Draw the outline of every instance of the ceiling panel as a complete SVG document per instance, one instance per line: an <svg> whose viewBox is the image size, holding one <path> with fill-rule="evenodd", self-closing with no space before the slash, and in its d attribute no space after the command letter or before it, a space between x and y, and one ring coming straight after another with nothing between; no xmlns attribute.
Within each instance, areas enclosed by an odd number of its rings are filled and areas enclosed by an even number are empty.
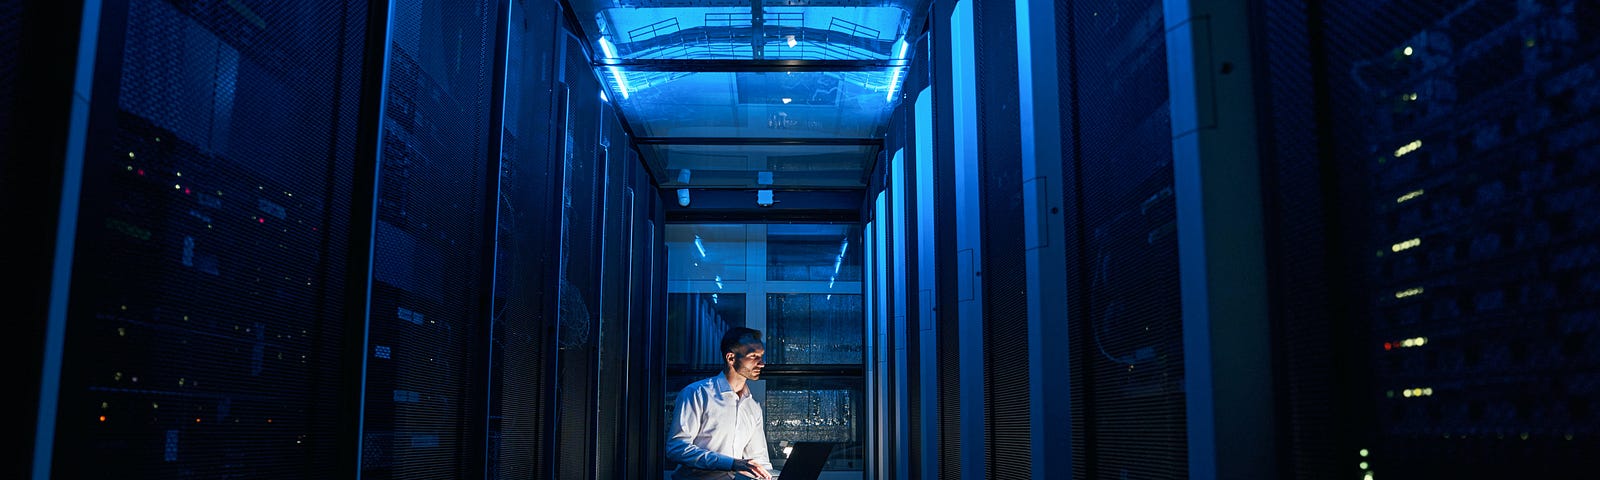
<svg viewBox="0 0 1600 480"><path fill-rule="evenodd" d="M811 188L837 188L858 189L867 186L864 170L871 167L880 147L875 145L640 145L640 149L653 169L663 188L729 188L742 189L757 188L780 189Z"/></svg>
<svg viewBox="0 0 1600 480"><path fill-rule="evenodd" d="M898 70L858 72L784 72L780 73L722 72L694 73L660 72L630 72L620 68L603 74L613 85L612 101L620 107L636 135L643 137L744 137L789 138L870 137L881 136L894 107L888 90L904 74Z"/></svg>
<svg viewBox="0 0 1600 480"><path fill-rule="evenodd" d="M715 189L864 189L866 173L873 168L913 52L906 40L920 35L929 1L823 0L819 1L631 0L570 0L566 2L587 40L596 73L608 87L607 95L637 138L655 142L639 142L643 160L664 188ZM764 183L759 172L772 172L771 183ZM683 171L691 172L686 183L677 179Z"/></svg>

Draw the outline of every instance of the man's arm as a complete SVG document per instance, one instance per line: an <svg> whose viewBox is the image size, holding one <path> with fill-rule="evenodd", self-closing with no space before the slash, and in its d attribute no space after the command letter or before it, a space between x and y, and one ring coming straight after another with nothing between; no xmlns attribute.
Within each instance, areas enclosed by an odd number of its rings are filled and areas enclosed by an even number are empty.
<svg viewBox="0 0 1600 480"><path fill-rule="evenodd" d="M765 434L765 430L764 413L758 405L756 412L757 427L749 442L744 449L744 457L752 460L752 462L760 465L768 472L773 471L773 466L769 458L769 449Z"/></svg>
<svg viewBox="0 0 1600 480"><path fill-rule="evenodd" d="M701 419L704 413L705 399L699 397L695 389L686 389L679 394L674 406L673 419L668 432L667 455L673 462L681 463L693 468L709 470L732 470L735 459L705 449L692 444L701 427Z"/></svg>

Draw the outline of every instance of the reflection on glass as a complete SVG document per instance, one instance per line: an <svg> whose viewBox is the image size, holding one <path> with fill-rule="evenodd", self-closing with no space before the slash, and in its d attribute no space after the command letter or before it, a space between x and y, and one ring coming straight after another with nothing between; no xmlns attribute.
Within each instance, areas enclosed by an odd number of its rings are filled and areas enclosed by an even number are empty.
<svg viewBox="0 0 1600 480"><path fill-rule="evenodd" d="M671 367L699 370L720 368L720 338L728 328L746 325L745 295L721 293L681 294L668 294L668 327L667 364Z"/></svg>
<svg viewBox="0 0 1600 480"><path fill-rule="evenodd" d="M768 331L766 356L768 364L795 365L862 364L864 332L863 299L861 295L833 294L768 294L767 299Z"/></svg>
<svg viewBox="0 0 1600 480"><path fill-rule="evenodd" d="M847 72L697 72L691 73L624 70L631 89L631 98L618 104L639 135L650 137L771 137L794 138L870 138L879 136L896 104L887 95L899 70L894 68Z"/></svg>
<svg viewBox="0 0 1600 480"><path fill-rule="evenodd" d="M770 455L775 468L783 469L786 449L797 442L833 442L835 446L824 468L830 470L861 470L864 464L862 442L865 427L861 413L864 399L863 380L859 377L806 377L802 378L777 378L767 381L767 392L764 404L765 425Z"/></svg>
<svg viewBox="0 0 1600 480"><path fill-rule="evenodd" d="M864 145L641 145L640 151L662 181L662 187L724 187L759 188L763 185L787 186L866 187L862 172L874 158L879 146Z"/></svg>
<svg viewBox="0 0 1600 480"><path fill-rule="evenodd" d="M762 9L761 29L752 29L757 20L749 7L673 7L639 8L627 7L603 9L595 17L601 31L609 32L622 57L633 59L742 59L883 60L893 55L893 42L905 34L904 27L909 14L906 8L895 6L867 7L773 6Z"/></svg>
<svg viewBox="0 0 1600 480"><path fill-rule="evenodd" d="M721 281L743 281L746 277L747 260L746 255L747 227L743 225L666 225L666 236L668 255L668 279L673 281L688 280Z"/></svg>
<svg viewBox="0 0 1600 480"><path fill-rule="evenodd" d="M667 375L663 400L660 406L663 432L670 430L671 416L678 392L685 386L721 371L720 338L728 328L746 325L746 303L744 293L673 293L668 295ZM668 459L666 467L668 471L677 467Z"/></svg>
<svg viewBox="0 0 1600 480"><path fill-rule="evenodd" d="M860 281L862 269L862 249L860 245L860 228L855 225L834 225L777 224L769 226L768 235L767 259L769 280L818 281Z"/></svg>
<svg viewBox="0 0 1600 480"><path fill-rule="evenodd" d="M707 225L679 224L667 226L669 276L666 391L661 403L664 427L669 425L671 409L679 388L721 371L720 335L732 326L754 326L764 331L767 364L782 365L782 372L766 377L763 404L767 436L773 465L781 470L787 448L800 441L835 442L825 469L859 471L864 467L863 436L870 415L865 413L864 380L860 374L841 374L860 368L865 360L865 302L860 289L863 261L860 224L817 224ZM698 184L705 169L685 176Z"/></svg>

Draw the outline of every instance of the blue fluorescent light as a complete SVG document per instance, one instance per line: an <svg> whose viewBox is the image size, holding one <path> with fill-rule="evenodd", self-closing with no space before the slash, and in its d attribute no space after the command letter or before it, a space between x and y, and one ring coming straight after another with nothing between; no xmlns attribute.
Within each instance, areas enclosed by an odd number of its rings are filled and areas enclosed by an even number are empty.
<svg viewBox="0 0 1600 480"><path fill-rule="evenodd" d="M629 97L629 89L625 75L620 69L620 67L607 67L617 83L618 90L624 100ZM612 60L617 58L616 49L608 39L601 37L599 42L604 55L607 60Z"/></svg>
<svg viewBox="0 0 1600 480"><path fill-rule="evenodd" d="M888 85L889 87L885 97L886 101L892 101L895 91L896 91L899 77L899 71L900 67L895 67L889 73L890 77L888 81Z"/></svg>
<svg viewBox="0 0 1600 480"><path fill-rule="evenodd" d="M845 238L842 242L840 251L836 258L834 269L834 275L837 275L842 264L842 261L849 245L848 238Z"/></svg>
<svg viewBox="0 0 1600 480"><path fill-rule="evenodd" d="M699 235L696 235L694 243L698 250L702 258L706 257L706 254L702 239Z"/></svg>
<svg viewBox="0 0 1600 480"><path fill-rule="evenodd" d="M629 88L624 73L617 67L608 67L617 83L619 91L624 99L629 98Z"/></svg>
<svg viewBox="0 0 1600 480"><path fill-rule="evenodd" d="M900 75L902 67L892 67L889 73L890 76L888 81L889 87L886 96L886 101L892 101L900 79ZM898 41L899 46L898 52L896 56L896 60L904 60L909 43L902 39Z"/></svg>

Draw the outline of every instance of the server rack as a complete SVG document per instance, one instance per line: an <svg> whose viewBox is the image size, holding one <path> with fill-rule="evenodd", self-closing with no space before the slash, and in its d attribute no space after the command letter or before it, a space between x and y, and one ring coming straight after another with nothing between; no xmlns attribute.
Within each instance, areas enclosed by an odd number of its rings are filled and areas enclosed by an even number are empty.
<svg viewBox="0 0 1600 480"><path fill-rule="evenodd" d="M275 3L241 11L220 6L138 1L84 5L83 27L96 41L79 62L86 110L74 112L87 127L79 157L70 144L63 183L83 189L63 188L60 222L77 227L53 258L59 266L51 294L65 301L43 321L61 335L46 338L45 373L41 406L32 475L76 478L114 471L127 477L222 476L308 476L334 472L354 475L359 370L343 362L364 333L363 316L345 301L351 291L364 291L363 262L370 231L344 220L368 210L358 200L370 197L375 158L362 143L362 119L376 122L370 87L361 73L384 30L370 21L388 11L361 1L307 5Z"/></svg>
<svg viewBox="0 0 1600 480"><path fill-rule="evenodd" d="M498 3L485 0L463 5L426 1L395 1L391 29L373 267L368 341L376 353L367 364L362 469L364 478L481 477L484 472L490 334L494 331L492 303L499 190L500 127L493 86L504 73L497 46L503 41Z"/></svg>
<svg viewBox="0 0 1600 480"><path fill-rule="evenodd" d="M561 157L562 143L554 140L564 136L558 117L558 90L560 18L558 6L552 2L513 2L510 7L503 135L504 141L499 189L503 196L498 215L500 246L497 253L494 352L491 370L497 390L491 395L490 436L491 478L537 478L553 472L554 408L557 300L557 267L560 251L550 246L559 245L561 164L550 160Z"/></svg>
<svg viewBox="0 0 1600 480"><path fill-rule="evenodd" d="M17 338L40 417L22 435L36 448L19 451L18 478L233 476L239 478L550 477L555 471L559 367L561 261L595 262L620 281L605 294L619 304L650 295L639 283L661 265L634 254L638 225L659 225L662 210L643 201L656 194L630 149L611 149L619 208L561 216L562 188L578 167L556 159L571 150L550 138L587 136L608 127L612 144L629 145L613 114L603 111L582 48L558 49L559 4L485 1L448 7L441 2L181 2L138 0L5 8L1 22L44 20L38 27L83 26L49 35L31 27L0 34L4 87L7 218L31 194L50 200L51 208L20 217L34 262L6 260L28 278L20 311L32 334ZM558 122L557 71L573 58L575 83L587 77L596 102L583 105L590 123L567 128ZM560 220L595 239L603 223L617 225L603 253L561 251ZM67 146L24 165L24 132ZM615 316L610 333L661 317L646 308ZM653 364L623 347L615 370ZM612 426L649 413L645 408L615 408ZM62 35L90 40L74 49L38 43ZM23 86L60 94L61 102L20 97ZM599 448L619 455L622 443L641 441L625 428L610 428L630 436ZM575 423L575 434L595 439L596 424ZM14 114L61 123L19 126ZM585 293L600 294L599 277L584 277ZM593 390L576 401L606 404ZM649 390L647 378L626 387Z"/></svg>
<svg viewBox="0 0 1600 480"><path fill-rule="evenodd" d="M1303 321L1292 334L1331 336L1323 346L1303 335L1292 339L1298 344L1327 349L1349 369L1330 383L1314 377L1329 367L1313 359L1291 355L1290 381L1332 394L1338 412L1361 421L1353 434L1304 443L1293 459L1308 472L1333 461L1332 471L1348 475L1515 476L1593 470L1596 443L1595 268L1594 194L1597 134L1594 83L1577 79L1592 77L1599 43L1591 27L1600 13L1587 2L1450 2L1423 6L1349 0L1302 11L1281 5L1268 8L1264 30L1292 42L1262 49L1272 65L1273 102L1294 106L1292 97L1312 88L1313 116L1280 115L1273 138L1279 240L1285 256L1309 249L1286 241L1324 232L1326 261L1312 265L1312 294L1280 293L1281 311ZM1299 434L1308 434L1334 420L1316 409L1320 398L1298 398L1290 403ZM1298 185L1319 185L1321 197L1292 193ZM1308 55L1292 50L1293 45L1309 45Z"/></svg>

